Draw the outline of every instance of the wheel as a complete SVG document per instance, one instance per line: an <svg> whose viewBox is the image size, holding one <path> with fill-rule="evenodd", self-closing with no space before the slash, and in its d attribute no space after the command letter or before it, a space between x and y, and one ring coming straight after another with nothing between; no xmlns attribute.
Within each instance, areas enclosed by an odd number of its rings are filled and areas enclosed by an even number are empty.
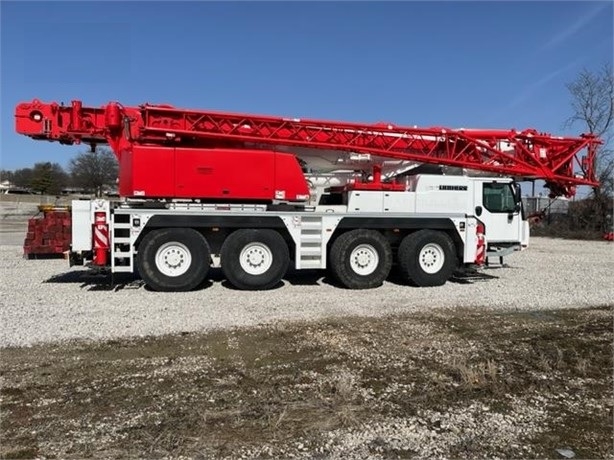
<svg viewBox="0 0 614 460"><path fill-rule="evenodd" d="M242 229L234 232L227 237L222 246L220 253L220 258L223 272L228 280L234 287L244 290L267 290L278 284L287 271L289 263L289 252L287 244L283 238L277 231L266 229Z"/></svg>
<svg viewBox="0 0 614 460"><path fill-rule="evenodd" d="M400 244L398 252L399 267L402 275L407 281L420 287L437 286L445 284L456 268L457 260L454 243L448 235L442 232L430 230L421 230L405 237Z"/></svg>
<svg viewBox="0 0 614 460"><path fill-rule="evenodd" d="M207 242L203 235L193 229L185 228L167 228L153 231L146 235L138 248L137 265L142 278L148 286L157 291L188 291L193 289L205 280L210 267L210 250Z"/></svg>
<svg viewBox="0 0 614 460"><path fill-rule="evenodd" d="M389 243L383 235L377 231L364 229L356 229L343 234L336 239L332 245L330 253L331 271L334 277L344 286L351 289L368 289L380 286L388 276L392 266L392 252Z"/></svg>

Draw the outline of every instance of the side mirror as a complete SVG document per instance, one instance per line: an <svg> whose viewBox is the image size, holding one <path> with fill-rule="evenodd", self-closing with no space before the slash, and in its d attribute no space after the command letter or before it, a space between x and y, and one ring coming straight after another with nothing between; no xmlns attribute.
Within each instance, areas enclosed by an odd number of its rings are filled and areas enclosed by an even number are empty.
<svg viewBox="0 0 614 460"><path fill-rule="evenodd" d="M515 200L517 203L521 201L522 193L520 184L516 182L513 182L512 185L514 190L514 194Z"/></svg>

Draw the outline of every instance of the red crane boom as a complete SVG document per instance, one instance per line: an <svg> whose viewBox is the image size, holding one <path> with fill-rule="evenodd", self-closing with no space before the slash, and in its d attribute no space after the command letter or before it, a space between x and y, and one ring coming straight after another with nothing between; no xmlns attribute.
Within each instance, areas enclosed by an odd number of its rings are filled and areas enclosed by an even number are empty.
<svg viewBox="0 0 614 460"><path fill-rule="evenodd" d="M80 101L74 101L68 106L35 100L16 106L16 132L35 139L54 141L66 144L109 144L120 161L120 194L127 196L242 198L262 199L284 189L284 196L275 194L276 198L303 200L307 188L295 156L279 151L279 147L329 150L364 153L383 158L453 166L511 176L521 179L543 179L553 196L573 195L577 185L597 185L593 164L600 140L589 133L574 137L555 136L533 130L488 130L404 127L385 123L367 124L180 109L171 106L146 104L136 107L125 107L115 101L99 108L84 107ZM243 183L233 185L230 177L241 167L257 177L234 179ZM268 177L275 185L266 185Z"/></svg>

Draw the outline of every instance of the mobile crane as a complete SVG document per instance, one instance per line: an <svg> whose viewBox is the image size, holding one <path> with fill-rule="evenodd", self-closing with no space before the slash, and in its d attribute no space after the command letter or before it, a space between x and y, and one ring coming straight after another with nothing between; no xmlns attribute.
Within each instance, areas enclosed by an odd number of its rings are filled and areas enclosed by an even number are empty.
<svg viewBox="0 0 614 460"><path fill-rule="evenodd" d="M100 107L86 107L77 99L68 105L35 100L16 105L16 132L31 138L68 144L109 145L119 161L119 203L101 199L72 201L71 217L72 235L69 254L70 265L81 264L117 272L138 272L149 287L164 291L191 291L205 280L212 264L220 264L227 280L239 289L265 290L278 285L291 263L297 269L329 269L342 286L355 290L381 286L396 262L405 281L418 286L442 286L456 271L482 265L488 255L505 255L528 247L530 230L523 210L518 180L542 178L553 196L573 196L578 185L595 185L594 158L600 139L587 133L575 138L555 136L533 130L494 130L404 127L386 123L367 124L180 109L169 105L124 106L114 101Z"/></svg>

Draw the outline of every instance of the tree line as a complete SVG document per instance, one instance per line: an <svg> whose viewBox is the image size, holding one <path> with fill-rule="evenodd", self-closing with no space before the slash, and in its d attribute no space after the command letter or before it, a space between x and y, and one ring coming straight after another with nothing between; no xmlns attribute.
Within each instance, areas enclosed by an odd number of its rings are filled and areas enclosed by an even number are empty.
<svg viewBox="0 0 614 460"><path fill-rule="evenodd" d="M115 155L108 148L98 148L93 152L81 152L71 159L66 170L60 164L51 162L37 162L33 166L14 170L0 170L0 181L7 181L15 187L26 189L36 193L51 195L60 195L64 189L70 188L83 190L101 197L106 188L115 188L118 172L118 165Z"/></svg>

